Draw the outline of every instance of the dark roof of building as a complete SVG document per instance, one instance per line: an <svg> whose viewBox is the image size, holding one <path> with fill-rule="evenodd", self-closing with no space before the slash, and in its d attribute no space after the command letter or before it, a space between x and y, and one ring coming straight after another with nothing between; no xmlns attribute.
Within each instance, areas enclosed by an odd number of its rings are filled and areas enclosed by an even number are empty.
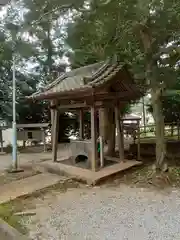
<svg viewBox="0 0 180 240"><path fill-rule="evenodd" d="M81 94L89 92L89 93L93 90L102 86L116 77L119 72L125 71L129 79L118 79L128 85L128 89L134 90L135 92L139 92L139 89L135 85L133 79L129 73L126 66L116 61L109 60L93 64L70 71L63 74L53 82L46 87L41 91L35 93L28 98L38 100L47 99L51 99L65 97L71 97L68 95L81 93Z"/></svg>
<svg viewBox="0 0 180 240"><path fill-rule="evenodd" d="M141 117L137 115L133 114L126 114L123 118L124 121L130 121L133 120L131 121L136 120L141 120Z"/></svg>

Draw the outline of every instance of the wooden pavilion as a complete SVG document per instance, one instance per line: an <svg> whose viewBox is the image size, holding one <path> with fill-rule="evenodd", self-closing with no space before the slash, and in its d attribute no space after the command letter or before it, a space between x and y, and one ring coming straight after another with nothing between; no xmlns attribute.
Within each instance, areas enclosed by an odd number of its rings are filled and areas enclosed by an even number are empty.
<svg viewBox="0 0 180 240"><path fill-rule="evenodd" d="M29 99L38 100L47 100L50 102L52 122L52 159L55 163L57 159L58 131L59 121L59 111L79 111L80 127L80 141L84 144L86 141L89 145L90 152L89 159L91 166L91 170L96 171L98 170L97 163L98 163L97 142L98 137L97 134L97 111L102 108L110 107L114 108L115 114L116 125L118 136L118 141L119 161L124 160L124 154L123 133L120 115L120 110L122 106L127 103L139 99L142 95L142 93L135 83L129 71L127 66L119 62L112 60L106 60L108 61L93 64L70 71L63 74L56 80L46 87L43 91L33 94ZM91 140L84 140L83 111L90 111L91 115ZM103 153L101 153L101 158L103 157Z"/></svg>

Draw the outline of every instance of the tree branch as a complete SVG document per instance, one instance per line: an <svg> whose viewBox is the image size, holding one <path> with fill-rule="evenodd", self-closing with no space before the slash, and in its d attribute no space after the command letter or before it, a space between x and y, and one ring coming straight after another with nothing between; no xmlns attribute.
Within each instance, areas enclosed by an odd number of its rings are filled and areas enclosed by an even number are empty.
<svg viewBox="0 0 180 240"><path fill-rule="evenodd" d="M60 10L64 11L66 9L72 8L73 6L73 4L65 4L60 6L59 6L55 8L50 11L43 14L36 20L32 22L32 26L35 24L39 23L42 19L44 17L50 14L56 12L54 11Z"/></svg>

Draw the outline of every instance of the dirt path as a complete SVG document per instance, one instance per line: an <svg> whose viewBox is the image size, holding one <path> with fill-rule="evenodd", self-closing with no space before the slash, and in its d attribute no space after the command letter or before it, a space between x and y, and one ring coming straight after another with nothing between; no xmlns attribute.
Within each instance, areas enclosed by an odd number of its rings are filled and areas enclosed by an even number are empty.
<svg viewBox="0 0 180 240"><path fill-rule="evenodd" d="M137 188L131 188L122 184L121 187L111 188L103 188L97 187L90 189L85 188L77 189L70 189L65 193L46 196L43 200L37 199L34 203L36 206L36 216L33 216L26 224L30 231L30 237L34 240L92 240L104 240L102 239L121 240L125 239L132 240L156 240L173 240L180 239L180 190L172 189L168 192L160 192Z"/></svg>

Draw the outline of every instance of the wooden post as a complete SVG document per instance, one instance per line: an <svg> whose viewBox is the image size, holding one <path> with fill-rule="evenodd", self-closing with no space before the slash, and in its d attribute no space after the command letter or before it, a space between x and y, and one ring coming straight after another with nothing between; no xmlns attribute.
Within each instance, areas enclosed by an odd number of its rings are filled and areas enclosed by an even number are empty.
<svg viewBox="0 0 180 240"><path fill-rule="evenodd" d="M57 161L57 157L58 141L59 125L59 113L57 109L53 109L53 124L52 128L53 132L52 137L52 159L55 163Z"/></svg>
<svg viewBox="0 0 180 240"><path fill-rule="evenodd" d="M177 126L178 136L178 140L180 140L180 124L178 120Z"/></svg>
<svg viewBox="0 0 180 240"><path fill-rule="evenodd" d="M80 109L79 116L79 135L81 140L85 139L84 138L84 122L83 113L83 109Z"/></svg>
<svg viewBox="0 0 180 240"><path fill-rule="evenodd" d="M172 123L171 126L171 137L173 137L174 133L174 123Z"/></svg>
<svg viewBox="0 0 180 240"><path fill-rule="evenodd" d="M120 122L120 116L119 107L117 106L115 106L115 113L116 125L117 133L118 145L119 155L120 161L124 161L124 144L123 137L122 126Z"/></svg>
<svg viewBox="0 0 180 240"><path fill-rule="evenodd" d="M91 166L93 171L96 171L97 167L97 160L98 156L97 149L97 121L95 108L93 105L91 108L91 142L92 146L91 161Z"/></svg>
<svg viewBox="0 0 180 240"><path fill-rule="evenodd" d="M105 134L105 130L107 126L106 127L106 122L108 122L104 120L106 119L105 113L105 109L101 107L100 109L99 107L99 134L103 139L104 141L107 140L107 136Z"/></svg>
<svg viewBox="0 0 180 240"><path fill-rule="evenodd" d="M27 141L23 140L23 148L27 147L26 146L26 142Z"/></svg>
<svg viewBox="0 0 180 240"><path fill-rule="evenodd" d="M102 136L99 137L100 149L100 165L102 169L104 166L104 144Z"/></svg>
<svg viewBox="0 0 180 240"><path fill-rule="evenodd" d="M52 133L53 128L53 126L54 118L53 120L54 116L54 112L53 109L50 110L51 114L51 135L53 132Z"/></svg>
<svg viewBox="0 0 180 240"><path fill-rule="evenodd" d="M140 122L138 119L137 124L137 160L141 160L140 146Z"/></svg>
<svg viewBox="0 0 180 240"><path fill-rule="evenodd" d="M143 119L144 131L145 137L146 135L146 112L145 105L144 96L142 99L143 115Z"/></svg>
<svg viewBox="0 0 180 240"><path fill-rule="evenodd" d="M42 138L44 145L44 152L46 152L46 135L45 130L46 129L42 128Z"/></svg>
<svg viewBox="0 0 180 240"><path fill-rule="evenodd" d="M53 149L53 131L54 117L54 109L52 109L50 110L51 116L51 146ZM55 102L53 99L50 104L51 107L54 106Z"/></svg>
<svg viewBox="0 0 180 240"><path fill-rule="evenodd" d="M125 161L124 156L124 129L123 120L121 119L121 115L119 115L120 117L120 130L121 136L120 134L121 138L121 142L123 151L123 161Z"/></svg>
<svg viewBox="0 0 180 240"><path fill-rule="evenodd" d="M1 149L1 153L3 153L4 152L3 147L3 136L2 131L4 130L0 129L0 137Z"/></svg>

